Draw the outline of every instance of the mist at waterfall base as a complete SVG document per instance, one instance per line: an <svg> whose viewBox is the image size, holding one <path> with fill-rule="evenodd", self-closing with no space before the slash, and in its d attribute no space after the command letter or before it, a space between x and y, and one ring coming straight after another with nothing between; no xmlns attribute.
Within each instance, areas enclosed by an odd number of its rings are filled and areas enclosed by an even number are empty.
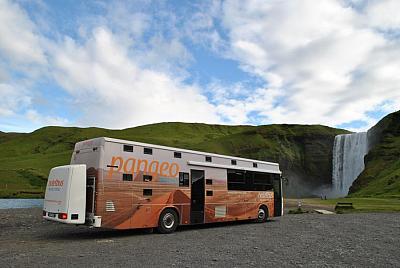
<svg viewBox="0 0 400 268"><path fill-rule="evenodd" d="M343 197L347 195L350 187L354 181L365 168L364 161L364 157L368 151L368 140L366 132L362 132L358 133L346 134L336 136L334 142L333 150L332 173L332 186L330 190L326 195L330 198Z"/></svg>

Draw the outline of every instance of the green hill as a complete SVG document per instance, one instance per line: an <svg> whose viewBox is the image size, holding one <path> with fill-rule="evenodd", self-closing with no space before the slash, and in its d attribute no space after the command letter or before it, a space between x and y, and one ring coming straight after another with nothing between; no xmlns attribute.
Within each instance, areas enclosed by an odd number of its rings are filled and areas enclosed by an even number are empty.
<svg viewBox="0 0 400 268"><path fill-rule="evenodd" d="M347 133L347 131L319 125L278 125L256 126L233 126L179 123L161 123L120 130L111 130L98 128L46 127L30 133L0 133L0 197L39 197L43 195L49 169L55 166L68 164L75 142L83 140L103 136L203 151L252 158L261 160L279 162L285 176L289 178L289 183L286 188L288 196L311 195L320 189L321 185L329 185L331 181L332 146L335 135Z"/></svg>
<svg viewBox="0 0 400 268"><path fill-rule="evenodd" d="M365 159L365 169L355 181L350 189L350 196L355 197L396 197L400 198L400 111L388 115L372 128L368 132L368 137L370 150Z"/></svg>

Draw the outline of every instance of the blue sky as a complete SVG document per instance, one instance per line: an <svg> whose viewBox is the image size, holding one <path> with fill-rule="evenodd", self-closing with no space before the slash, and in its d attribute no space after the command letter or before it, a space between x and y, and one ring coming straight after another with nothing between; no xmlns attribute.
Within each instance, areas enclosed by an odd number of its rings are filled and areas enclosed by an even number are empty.
<svg viewBox="0 0 400 268"><path fill-rule="evenodd" d="M0 101L0 131L29 132L47 125L76 126L94 126L118 129L151 123L173 121L255 125L277 123L320 124L357 131L365 131L386 114L400 109L400 45L398 37L400 32L400 19L396 12L400 7L400 2L395 0L373 1L354 0L250 1L82 1L0 0L0 92L3 97Z"/></svg>

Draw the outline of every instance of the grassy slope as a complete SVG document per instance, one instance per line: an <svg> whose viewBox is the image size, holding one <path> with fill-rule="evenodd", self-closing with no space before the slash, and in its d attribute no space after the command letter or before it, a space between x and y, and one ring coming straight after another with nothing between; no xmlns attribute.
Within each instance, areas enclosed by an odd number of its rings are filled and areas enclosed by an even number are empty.
<svg viewBox="0 0 400 268"><path fill-rule="evenodd" d="M321 162L321 157L312 150L321 150L324 156L330 149L334 136L346 131L315 125L308 126L296 125L240 126L230 126L199 124L171 123L161 123L122 130L111 130L96 128L81 128L47 127L38 130L32 133L23 134L11 133L0 133L0 197L11 197L15 196L24 197L36 195L42 195L49 169L55 166L69 163L73 147L76 142L95 137L104 136L204 151L253 158L263 160L284 162L286 167L296 167L308 176L315 173L320 174L318 170L321 164L329 165L329 158Z"/></svg>
<svg viewBox="0 0 400 268"><path fill-rule="evenodd" d="M370 130L369 137L372 133L374 140L374 145L366 157L366 166L364 170L353 184L350 190L350 197L389 197L400 198L400 111L387 116L383 119L374 127Z"/></svg>

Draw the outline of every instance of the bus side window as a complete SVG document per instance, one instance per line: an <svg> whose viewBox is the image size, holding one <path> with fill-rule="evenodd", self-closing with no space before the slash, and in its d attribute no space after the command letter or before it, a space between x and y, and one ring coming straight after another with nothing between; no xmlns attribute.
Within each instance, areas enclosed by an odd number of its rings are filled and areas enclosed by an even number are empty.
<svg viewBox="0 0 400 268"><path fill-rule="evenodd" d="M143 196L152 196L152 189L143 189Z"/></svg>
<svg viewBox="0 0 400 268"><path fill-rule="evenodd" d="M185 187L189 186L189 173L183 172L179 172L179 186L187 186Z"/></svg>
<svg viewBox="0 0 400 268"><path fill-rule="evenodd" d="M128 152L133 152L133 146L131 145L123 145L123 151Z"/></svg>
<svg viewBox="0 0 400 268"><path fill-rule="evenodd" d="M133 175L131 174L123 173L123 178L122 176L123 181L133 181Z"/></svg>
<svg viewBox="0 0 400 268"><path fill-rule="evenodd" d="M251 191L267 191L273 189L272 179L275 174L249 171L246 171L229 169L227 171L227 182L228 190Z"/></svg>
<svg viewBox="0 0 400 268"><path fill-rule="evenodd" d="M245 172L240 170L234 170L228 169L227 172L227 178L228 190L243 190L243 191L247 190L245 176Z"/></svg>
<svg viewBox="0 0 400 268"><path fill-rule="evenodd" d="M273 177L275 174L268 173L264 173L256 172L254 175L254 181L253 179L255 190L262 190L260 191L272 190L273 188L273 180L272 182Z"/></svg>

